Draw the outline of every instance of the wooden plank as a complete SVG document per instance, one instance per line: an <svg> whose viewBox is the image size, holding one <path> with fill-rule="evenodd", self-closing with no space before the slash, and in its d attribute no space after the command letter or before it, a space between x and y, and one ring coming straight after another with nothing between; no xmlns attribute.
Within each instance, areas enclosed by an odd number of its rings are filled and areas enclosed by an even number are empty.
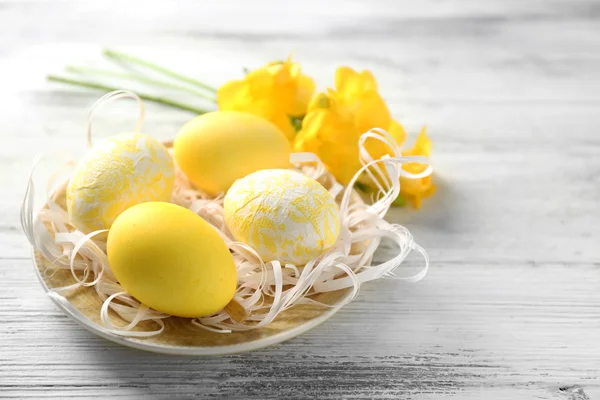
<svg viewBox="0 0 600 400"><path fill-rule="evenodd" d="M272 393L283 396L299 393L337 398L344 396L394 398L409 395L420 398L443 393L458 395L492 387L494 393L544 394L561 398L561 387L576 385L598 391L597 375L600 371L597 333L600 328L600 293L596 289L600 283L600 264L570 266L561 264L523 265L442 264L434 267L426 280L417 285L403 285L390 281L365 285L359 298L325 324L283 345L243 355L194 359L147 354L114 345L81 330L54 308L39 288L28 260L5 261L2 265L0 280L13 284L0 295L0 346L4 349L0 358L0 390L59 397L68 395L143 395L167 396L175 387L178 394L192 396L200 385L206 394L260 398ZM114 389L116 385L124 386L122 393Z"/></svg>
<svg viewBox="0 0 600 400"><path fill-rule="evenodd" d="M528 264L502 265L461 263L436 265L426 280L417 285L404 285L389 281L365 285L359 298L325 324L285 344L256 352L234 356L193 359L148 354L114 345L78 328L55 308L40 290L28 260L4 260L0 280L11 283L0 296L0 345L3 349L0 359L0 391L59 397L79 395L143 395L168 396L171 391L191 397L201 386L204 394L264 398L271 393L284 396L302 393L308 396L396 398L409 395L418 399L437 394L477 393L484 387L497 394L545 395L549 398L562 398L561 387L578 385L586 390L599 390L597 376L600 371L597 333L600 328L600 293L596 289L600 283L600 265ZM115 389L118 384L124 388L122 392Z"/></svg>

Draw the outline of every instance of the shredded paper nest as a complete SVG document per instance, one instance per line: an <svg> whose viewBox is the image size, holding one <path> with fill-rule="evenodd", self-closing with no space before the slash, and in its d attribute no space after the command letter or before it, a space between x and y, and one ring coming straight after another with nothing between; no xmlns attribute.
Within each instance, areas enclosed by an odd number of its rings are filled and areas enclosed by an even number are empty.
<svg viewBox="0 0 600 400"><path fill-rule="evenodd" d="M429 165L429 159L419 156L402 156L399 148L388 133L380 129L374 129L362 135L359 141L359 156L363 167L346 186L339 184L315 155L308 153L295 153L290 156L295 169L322 184L337 201L340 212L340 236L336 245L324 254L304 265L283 264L278 261L265 262L251 246L235 241L225 226L222 195L214 198L194 188L182 172L178 170L171 202L192 210L214 227L232 252L237 270L238 283L234 299L224 310L207 317L189 319L190 323L200 328L223 333L261 328L269 324L281 313L295 305L306 304L332 307L314 300L315 294L351 288L353 293L345 302L334 307L341 307L355 297L362 283L384 277L416 282L425 276L429 262L425 250L415 243L409 231L403 226L387 222L384 218L391 204L400 192L400 176L417 179L431 174L431 166L421 174L412 174L402 169L402 164L413 162ZM111 270L106 253L106 230L85 234L77 230L70 221L64 202L64 190L69 180L57 180L63 171L58 171L46 185L46 207L36 211L34 204L34 186L32 169L21 211L21 222L28 239L36 251L48 260L48 273L58 270L71 271L73 283L65 287L51 288L50 294L68 300L70 293L81 287L92 287L103 302L98 312L104 330L121 336L144 337L160 335L165 327L164 320L172 316L152 309L136 300L118 282ZM416 275L402 276L394 273L413 249L424 256L423 268ZM376 265L372 265L373 256L381 241L387 238L397 246L395 257ZM91 109L88 133L90 139L92 113L101 105L118 98L133 97L140 102L140 117L136 129L140 130L143 119L143 105L137 96L129 92L119 91L105 96ZM377 195L366 203L353 189L354 183L366 177L377 189ZM375 161L365 148L366 140L383 142L389 149L389 155ZM144 321L154 321L154 328L142 330L134 328ZM77 164L72 160L64 165L66 169L71 169Z"/></svg>

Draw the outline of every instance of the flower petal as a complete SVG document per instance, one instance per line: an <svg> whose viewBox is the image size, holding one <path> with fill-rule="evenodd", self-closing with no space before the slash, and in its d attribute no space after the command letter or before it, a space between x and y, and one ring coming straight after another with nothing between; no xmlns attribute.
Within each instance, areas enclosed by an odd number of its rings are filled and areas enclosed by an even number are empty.
<svg viewBox="0 0 600 400"><path fill-rule="evenodd" d="M338 67L335 73L335 87L337 91L342 92L346 92L350 86L355 85L357 82L358 74L351 68L346 66Z"/></svg>
<svg viewBox="0 0 600 400"><path fill-rule="evenodd" d="M315 107L308 113L303 122L302 129L296 138L294 148L298 151L308 151L316 153L335 177L342 183L348 183L354 174L360 167L358 156L358 142L359 134L356 128L351 114L341 107L330 101L326 94L320 92L312 103ZM325 104L328 108L318 108L319 103Z"/></svg>
<svg viewBox="0 0 600 400"><path fill-rule="evenodd" d="M377 83L375 78L371 71L367 70L364 70L360 72L360 78L362 86L362 90L365 91L377 91L378 89Z"/></svg>
<svg viewBox="0 0 600 400"><path fill-rule="evenodd" d="M299 75L296 81L295 97L289 113L290 116L296 116L296 117L304 115L307 113L308 106L311 99L315 90L315 84L314 80L310 77L306 75Z"/></svg>
<svg viewBox="0 0 600 400"><path fill-rule="evenodd" d="M401 194L416 208L420 208L422 199L430 196L435 192L435 187L432 182L432 176L428 176L420 179L413 179L402 177L400 178L401 188ZM413 147L401 153L406 156L411 155L419 155L429 157L431 153L431 141L426 132L425 126L421 131ZM402 168L407 171L413 173L419 173L424 171L427 167L427 165L416 163L403 164Z"/></svg>
<svg viewBox="0 0 600 400"><path fill-rule="evenodd" d="M391 123L388 130L387 131L394 139L397 145L400 146L404 143L406 137L406 133L403 127L400 123L395 120L392 119Z"/></svg>
<svg viewBox="0 0 600 400"><path fill-rule="evenodd" d="M268 118L273 124L277 126L282 133L287 137L290 142L293 142L296 135L296 131L293 126L290 118L285 115L274 115Z"/></svg>
<svg viewBox="0 0 600 400"><path fill-rule="evenodd" d="M364 133L373 128L388 129L392 121L390 112L383 98L376 91L370 91L365 93L364 93L362 97L357 98L350 102L345 102L345 105L354 113L356 120L358 130Z"/></svg>
<svg viewBox="0 0 600 400"><path fill-rule="evenodd" d="M426 127L423 127L417 139L413 148L407 150L402 152L403 155L420 155L424 156L429 157L431 150L431 145L432 147L431 141L426 132Z"/></svg>
<svg viewBox="0 0 600 400"><path fill-rule="evenodd" d="M226 83L219 88L217 92L217 104L220 110L236 110L240 102L244 103L243 102L243 98L247 92L247 88L245 82L239 80L235 80Z"/></svg>

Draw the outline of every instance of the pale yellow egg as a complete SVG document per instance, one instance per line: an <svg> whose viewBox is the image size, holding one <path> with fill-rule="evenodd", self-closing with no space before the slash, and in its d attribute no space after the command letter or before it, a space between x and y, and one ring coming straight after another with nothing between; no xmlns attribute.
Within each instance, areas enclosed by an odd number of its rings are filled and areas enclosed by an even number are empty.
<svg viewBox="0 0 600 400"><path fill-rule="evenodd" d="M335 245L340 231L338 206L328 191L316 181L300 173L290 170L275 169L255 172L235 182L227 193L224 202L224 210L226 225L236 239L253 247L265 261L275 260L302 265L319 256Z"/></svg>
<svg viewBox="0 0 600 400"><path fill-rule="evenodd" d="M160 142L146 135L132 133L114 136L105 142L94 147L80 160L71 178L67 188L67 206L70 219L77 228L86 233L96 230L109 228L117 217L128 208L137 204L149 201L168 201L172 193L174 182L174 162L167 150Z"/></svg>
<svg viewBox="0 0 600 400"><path fill-rule="evenodd" d="M237 285L237 273L233 258L226 244L212 226L195 213L185 208L171 203L161 202L147 202L129 208L118 217L109 231L107 245L107 253L110 266L120 284L133 296L141 302L156 310L172 315L184 317L200 317L213 314L224 308L234 296Z"/></svg>
<svg viewBox="0 0 600 400"><path fill-rule="evenodd" d="M174 142L174 157L179 167L194 185L208 193L214 195L227 191L234 181L258 170L290 167L289 159L291 148L288 140L280 130L270 122L253 114L229 111L222 111L204 114L186 123L179 131Z"/></svg>

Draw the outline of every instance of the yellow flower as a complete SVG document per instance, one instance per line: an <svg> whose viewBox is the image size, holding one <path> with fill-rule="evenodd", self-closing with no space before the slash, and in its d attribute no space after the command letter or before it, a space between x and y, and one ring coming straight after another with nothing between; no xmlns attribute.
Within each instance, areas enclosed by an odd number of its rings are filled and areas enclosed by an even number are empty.
<svg viewBox="0 0 600 400"><path fill-rule="evenodd" d="M263 67L248 73L244 79L231 81L220 87L217 93L217 103L220 110L249 112L264 118L272 122L292 141L296 133L291 121L290 117L303 117L306 113L308 104L315 89L314 79L302 74L299 64L292 62L291 57L286 60L271 62Z"/></svg>
<svg viewBox="0 0 600 400"><path fill-rule="evenodd" d="M339 104L335 97L335 92L330 90L326 93L318 93L310 103L307 114L302 123L302 128L296 137L294 148L298 151L305 151L317 154L340 183L347 183L361 166L358 157L358 141L360 134L355 124L355 118L347 108Z"/></svg>
<svg viewBox="0 0 600 400"><path fill-rule="evenodd" d="M422 199L430 196L435 192L435 187L432 182L432 178L430 174L429 176L423 178L413 179L402 177L400 178L401 188L401 195L407 200L416 208L421 208ZM429 157L431 152L431 140L426 134L426 128L423 128L416 141L414 147L401 153L405 156L424 156ZM423 172L428 166L418 163L403 164L402 168L408 172L417 174Z"/></svg>
<svg viewBox="0 0 600 400"><path fill-rule="evenodd" d="M377 90L377 84L372 74L368 71L357 72L347 67L339 67L336 72L335 85L337 90L329 90L325 93L318 93L310 103L307 114L303 121L301 130L296 137L294 146L297 151L307 151L316 153L340 183L347 184L361 167L358 156L358 141L361 134L373 128L381 128L389 132L399 145L403 143L405 136L404 128L396 121L392 119L388 108ZM366 141L366 147L374 158L378 158L386 154L386 146L378 141Z"/></svg>

